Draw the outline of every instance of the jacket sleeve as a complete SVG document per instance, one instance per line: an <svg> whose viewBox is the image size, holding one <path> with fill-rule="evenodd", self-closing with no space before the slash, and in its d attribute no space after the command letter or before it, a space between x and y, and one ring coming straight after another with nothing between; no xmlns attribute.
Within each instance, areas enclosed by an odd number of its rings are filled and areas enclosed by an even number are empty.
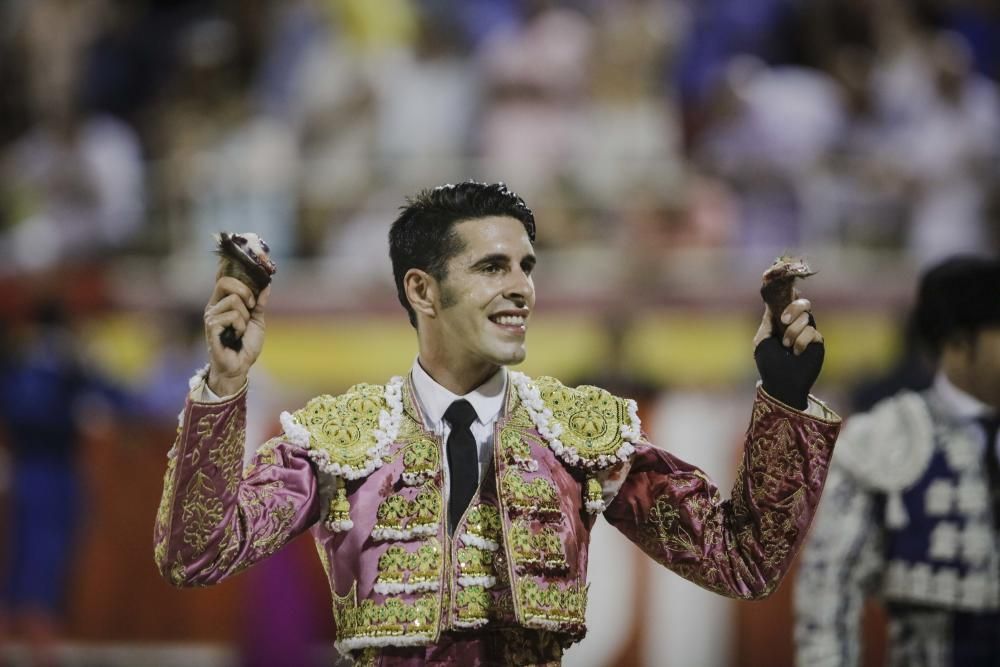
<svg viewBox="0 0 1000 667"><path fill-rule="evenodd" d="M320 503L316 476L304 450L279 437L262 446L250 466L243 470L246 412L246 390L218 402L200 402L188 397L174 446L169 453L162 497L154 528L154 557L161 574L174 585L186 586L214 584L269 555L318 520Z"/></svg>
<svg viewBox="0 0 1000 667"><path fill-rule="evenodd" d="M738 475L729 500L722 500L716 487L701 470L649 445L638 445L622 488L604 513L609 522L658 562L699 585L726 596L747 599L764 598L776 589L806 534L825 481L833 446L840 427L840 418L814 399L809 413L796 410L772 398L758 387Z"/></svg>
<svg viewBox="0 0 1000 667"><path fill-rule="evenodd" d="M797 664L821 667L853 667L859 664L861 643L860 622L865 599L872 590L883 567L884 526L878 515L879 499L875 493L865 488L835 460L810 538L804 549L797 580L794 600L796 653Z"/></svg>

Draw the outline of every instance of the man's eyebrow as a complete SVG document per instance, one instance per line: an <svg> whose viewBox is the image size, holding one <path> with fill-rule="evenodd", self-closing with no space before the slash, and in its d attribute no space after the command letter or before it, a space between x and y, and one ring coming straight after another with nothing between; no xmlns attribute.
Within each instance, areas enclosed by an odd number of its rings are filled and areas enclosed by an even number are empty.
<svg viewBox="0 0 1000 667"><path fill-rule="evenodd" d="M480 258L471 265L474 268L490 264L509 264L511 260L508 255L501 253L493 253Z"/></svg>
<svg viewBox="0 0 1000 667"><path fill-rule="evenodd" d="M537 257L533 254L528 254L523 257L521 261L521 265L527 264L531 267L535 266L537 262Z"/></svg>

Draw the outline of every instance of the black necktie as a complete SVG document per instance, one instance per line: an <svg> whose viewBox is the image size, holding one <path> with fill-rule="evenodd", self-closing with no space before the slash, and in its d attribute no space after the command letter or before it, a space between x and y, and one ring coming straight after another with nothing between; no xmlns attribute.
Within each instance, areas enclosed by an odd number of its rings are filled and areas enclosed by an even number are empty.
<svg viewBox="0 0 1000 667"><path fill-rule="evenodd" d="M986 450L984 462L987 480L990 491L990 496L992 503L994 527L1000 532L1000 463L997 452L996 445L997 434L1000 429L1000 417L983 417L978 420L982 427L986 436Z"/></svg>
<svg viewBox="0 0 1000 667"><path fill-rule="evenodd" d="M476 442L469 427L477 417L475 410L467 400L461 399L451 403L443 418L450 424L451 429L447 442L447 453L450 477L449 518L449 533L453 534L457 524L472 498L478 485L478 458Z"/></svg>

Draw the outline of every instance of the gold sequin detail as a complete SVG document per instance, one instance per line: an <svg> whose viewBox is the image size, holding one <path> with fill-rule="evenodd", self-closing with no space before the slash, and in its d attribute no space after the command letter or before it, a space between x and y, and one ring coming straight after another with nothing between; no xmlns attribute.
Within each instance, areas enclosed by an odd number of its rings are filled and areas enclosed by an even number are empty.
<svg viewBox="0 0 1000 667"><path fill-rule="evenodd" d="M337 397L325 395L314 398L294 414L295 421L305 427L310 432L310 447L327 452L331 463L361 469L367 466L371 457L370 451L376 444L375 430L379 428L379 414L386 408L383 385L359 384Z"/></svg>
<svg viewBox="0 0 1000 667"><path fill-rule="evenodd" d="M542 525L533 530L530 522L524 519L518 519L512 523L509 535L510 544L515 565L522 571L558 573L565 572L568 568L563 545L557 532L550 527Z"/></svg>
<svg viewBox="0 0 1000 667"><path fill-rule="evenodd" d="M556 489L551 481L543 477L537 477L531 481L527 480L519 473L513 469L508 469L504 474L501 481L501 492L507 505L514 514L526 514L543 517L561 517L561 510Z"/></svg>
<svg viewBox="0 0 1000 667"><path fill-rule="evenodd" d="M408 635L435 635L440 611L438 596L434 594L424 594L407 601L397 597L390 597L380 604L368 598L357 603L356 583L345 597L334 594L334 615L337 628L338 642L355 638L400 637Z"/></svg>
<svg viewBox="0 0 1000 667"><path fill-rule="evenodd" d="M546 407L551 411L550 426L553 422L562 426L562 432L558 436L564 447L575 450L577 455L586 461L593 461L602 456L615 456L624 443L621 427L626 424L631 425L632 421L627 402L598 387L584 385L574 388L566 387L552 377L538 377L534 382Z"/></svg>

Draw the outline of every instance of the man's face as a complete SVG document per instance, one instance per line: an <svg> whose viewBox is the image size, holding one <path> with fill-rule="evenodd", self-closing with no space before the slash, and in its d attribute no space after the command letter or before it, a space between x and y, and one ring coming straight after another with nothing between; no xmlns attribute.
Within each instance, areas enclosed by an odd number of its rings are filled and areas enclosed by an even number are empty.
<svg viewBox="0 0 1000 667"><path fill-rule="evenodd" d="M534 286L531 276L536 260L529 238L521 222L511 217L491 217L460 222L453 228L463 242L465 248L448 262L446 278L440 284L440 303L435 330L438 344L456 364L508 365L522 362L526 355L525 344L527 324L535 302Z"/></svg>
<svg viewBox="0 0 1000 667"><path fill-rule="evenodd" d="M970 382L971 393L984 402L1000 411L1000 326L991 326L979 330L970 349L968 360L968 375Z"/></svg>

